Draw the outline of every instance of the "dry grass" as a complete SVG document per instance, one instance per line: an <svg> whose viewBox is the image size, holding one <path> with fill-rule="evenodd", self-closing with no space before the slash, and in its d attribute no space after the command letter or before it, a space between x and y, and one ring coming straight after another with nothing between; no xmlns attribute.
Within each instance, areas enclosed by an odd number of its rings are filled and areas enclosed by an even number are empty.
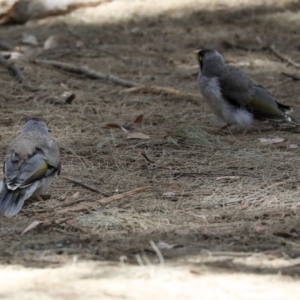
<svg viewBox="0 0 300 300"><path fill-rule="evenodd" d="M169 296L173 299L192 298L200 282L210 299L223 299L224 292L231 299L249 299L245 291L255 286L257 294L250 299L292 299L292 291L296 296L299 268L296 259L300 254L299 231L300 194L299 183L300 148L290 145L299 145L299 133L270 127L266 124L257 124L244 136L238 127L226 132L218 132L211 124L211 115L204 102L194 103L181 99L174 100L164 95L122 93L123 88L106 84L45 66L33 64L28 60L40 56L76 64L85 64L104 73L110 73L142 84L165 86L192 93L198 93L195 70L195 59L190 52L198 46L217 49L265 86L283 102L294 107L294 117L300 119L299 83L279 75L283 71L294 73L298 71L267 51L248 51L226 48L223 42L228 40L251 47L274 43L280 51L300 63L299 38L300 23L299 5L291 1L271 1L273 6L261 7L262 1L212 1L208 9L206 1L146 1L141 12L141 1L126 2L127 10L123 10L125 1L118 0L95 9L84 9L67 16L32 22L24 26L0 28L1 39L19 46L22 32L34 33L41 43L52 34L73 32L82 39L87 47L70 51L64 55L59 51L40 55L40 49L25 50L25 59L16 62L25 75L38 90L33 91L18 84L4 68L0 68L0 121L1 137L0 150L3 158L7 146L25 120L31 116L43 117L48 123L53 137L60 145L63 166L62 175L74 178L111 194L125 192L151 184L152 188L104 206L94 205L92 209L76 212L72 210L83 203L92 203L104 197L59 177L49 191L51 198L43 202L28 201L19 215L13 219L0 218L0 259L3 264L19 264L29 267L42 267L46 270L16 270L3 267L0 273L21 277L19 290L0 287L1 295L18 299L19 291L26 290L21 281L28 276L27 298L33 297L30 288L35 289L43 280L35 276L48 276L39 292L48 294L60 271L45 268L70 264L75 257L79 260L119 261L125 259L127 268L89 263L77 265L73 283L68 280L59 292L50 294L49 299L71 295L75 299L82 299L81 279L85 278L91 288L89 297L93 300L101 289L104 299L126 297L138 300L141 287L150 286L143 300L153 296L153 290ZM56 105L48 102L49 97L61 95L67 85L77 96L71 105ZM108 122L135 128L151 138L144 140L126 139L128 133L118 128L103 128ZM70 218L66 221L37 228L21 236L22 230L34 220L47 221L59 220ZM159 247L165 262L165 267L152 266L159 262L155 250L148 242L152 240ZM285 140L279 144L264 145L257 139L280 137ZM244 291L228 284L237 280L246 286ZM143 124L139 125L133 123L139 114L144 114ZM177 297L171 294L172 285L178 285ZM211 286L217 282L222 292L218 294ZM102 269L106 271L93 277L91 271ZM121 286L119 292L113 291L116 279ZM127 285L138 292L134 295L124 289ZM175 246L166 250L159 241ZM129 264L152 265L140 269ZM141 154L143 150L153 163L148 162ZM62 279L69 276L73 269L69 267ZM264 283L264 288L256 287L258 281ZM282 276L276 277L278 272L295 277ZM73 295L66 291L78 287ZM106 55L102 50L110 51L114 56ZM103 288L95 287L100 279ZM64 207L65 203L74 203Z"/></svg>

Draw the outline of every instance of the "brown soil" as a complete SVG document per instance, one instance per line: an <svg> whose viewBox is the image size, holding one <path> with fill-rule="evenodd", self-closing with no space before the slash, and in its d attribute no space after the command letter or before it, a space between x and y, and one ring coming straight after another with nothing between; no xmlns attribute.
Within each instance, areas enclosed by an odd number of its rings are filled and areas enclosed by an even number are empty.
<svg viewBox="0 0 300 300"><path fill-rule="evenodd" d="M1 42L7 42L24 53L15 63L30 83L30 87L19 84L6 68L0 66L0 151L3 159L7 147L27 118L35 116L44 118L61 149L62 173L51 187L44 201L28 200L19 214L11 219L0 217L0 279L0 296L6 299L59 299L101 299L136 299L165 298L192 299L200 289L210 299L255 299L294 299L299 291L300 222L299 181L300 152L299 130L279 127L274 128L267 124L257 123L243 135L243 129L232 127L229 131L219 132L205 103L154 93L126 93L125 88L32 62L33 58L50 59L77 65L86 65L95 70L141 84L174 88L186 93L198 94L197 75L198 66L192 51L198 48L213 48L222 53L227 61L239 67L272 92L280 101L294 108L293 116L300 121L299 82L285 76L281 72L297 74L298 68L274 55L266 46L273 44L280 53L300 64L300 7L298 1L191 1L136 1L116 0L96 7L77 10L68 15L29 22L25 25L0 27ZM47 38L55 33L83 42L85 47L43 50L42 45ZM96 202L109 196L124 193L147 185L152 187L103 206ZM71 104L54 103L65 90L70 90L77 95ZM39 46L21 45L22 33L32 34L39 40ZM70 182L66 177L75 179L102 191L102 195ZM127 139L131 132L142 132L150 139ZM45 222L21 236L22 231L34 221ZM282 142L265 145L260 139L283 138ZM143 113L143 124L134 124L135 119ZM143 158L143 150L152 163Z"/></svg>

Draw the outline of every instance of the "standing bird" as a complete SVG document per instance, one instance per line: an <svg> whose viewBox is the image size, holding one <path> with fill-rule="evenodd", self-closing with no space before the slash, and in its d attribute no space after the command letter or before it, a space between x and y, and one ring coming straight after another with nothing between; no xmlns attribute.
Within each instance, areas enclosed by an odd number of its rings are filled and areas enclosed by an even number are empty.
<svg viewBox="0 0 300 300"><path fill-rule="evenodd" d="M60 157L59 149L56 143L51 140L47 126L40 118L30 118L25 124L22 129L20 134L12 141L7 151L3 168L4 178L0 183L0 213L7 217L11 217L17 214L21 209L25 201L34 194L39 199L41 198L38 196L46 191L53 181L56 173L59 175L61 170Z"/></svg>
<svg viewBox="0 0 300 300"><path fill-rule="evenodd" d="M267 120L274 123L289 123L300 126L299 122L288 115L292 111L290 107L280 103L264 88L256 83L253 79L237 68L225 63L223 57L216 51L208 49L201 49L195 51L201 70L198 77L198 81L200 88L202 94L210 108L218 118L224 121L227 126L234 125L239 125L245 127L251 125L254 120L266 121Z"/></svg>

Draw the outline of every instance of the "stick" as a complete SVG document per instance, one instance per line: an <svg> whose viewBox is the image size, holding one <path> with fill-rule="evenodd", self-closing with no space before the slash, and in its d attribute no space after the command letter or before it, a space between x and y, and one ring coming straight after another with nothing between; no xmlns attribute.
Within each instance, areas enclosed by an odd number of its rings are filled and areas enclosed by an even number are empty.
<svg viewBox="0 0 300 300"><path fill-rule="evenodd" d="M67 221L66 224L74 229L83 233L88 234L89 232L80 227L70 223L71 222Z"/></svg>
<svg viewBox="0 0 300 300"><path fill-rule="evenodd" d="M203 99L200 94L186 93L175 89L157 86L142 86L135 82L128 81L116 76L99 72L96 71L85 66L79 66L61 62L52 60L37 59L32 62L39 64L43 64L50 65L68 72L84 75L89 78L94 79L99 79L104 81L105 83L118 85L129 88L123 91L125 93L148 93L162 95L160 94L171 96L174 98L188 100L197 104Z"/></svg>
<svg viewBox="0 0 300 300"><path fill-rule="evenodd" d="M188 100L197 104L204 99L202 97L200 94L197 94L182 92L179 90L171 88L156 86L139 86L135 87L129 88L121 92L128 93L147 93L172 96L175 98L183 99Z"/></svg>
<svg viewBox="0 0 300 300"><path fill-rule="evenodd" d="M163 265L164 264L164 260L163 256L160 251L158 247L156 245L151 239L149 242L151 246L155 252L159 259L160 265Z"/></svg>
<svg viewBox="0 0 300 300"><path fill-rule="evenodd" d="M91 204L91 203L83 205L79 205L79 206L73 208L63 209L57 212L58 213L75 212L79 212L84 211L88 209L90 209L100 204L101 205L105 205L109 203L114 201L123 199L124 198L129 197L135 194L150 188L152 188L152 186L146 186L144 187L139 188L120 194L114 195L110 197L104 198L97 201L93 201L95 202Z"/></svg>
<svg viewBox="0 0 300 300"><path fill-rule="evenodd" d="M300 76L295 74L291 74L283 72L280 73L285 76L293 79L294 80L300 80Z"/></svg>
<svg viewBox="0 0 300 300"><path fill-rule="evenodd" d="M143 150L142 149L141 154L149 163L154 163L154 161L150 160L148 156L147 156L145 151Z"/></svg>
<svg viewBox="0 0 300 300"><path fill-rule="evenodd" d="M65 177L62 178L66 179L71 182L81 186L89 190L97 193L100 194L104 195L106 197L110 197L110 195L94 187L80 181L76 179L63 176Z"/></svg>
<svg viewBox="0 0 300 300"><path fill-rule="evenodd" d="M98 79L102 80L106 83L111 84L111 83L125 87L133 87L138 86L138 84L134 82L128 81L113 75L101 73L91 69L89 67L83 66L79 66L61 62L52 60L37 59L32 62L39 64L44 64L53 66L53 67L61 69L72 73L84 75L89 78L94 79Z"/></svg>
<svg viewBox="0 0 300 300"><path fill-rule="evenodd" d="M53 207L53 209L65 207L72 206L75 204L76 204L80 203L84 201L89 201L85 199L79 199L74 201L70 201L63 203L59 204Z"/></svg>
<svg viewBox="0 0 300 300"><path fill-rule="evenodd" d="M282 54L277 50L276 49L274 45L270 45L268 48L275 56L289 64L299 69L300 67L300 65L299 64L295 62L291 59Z"/></svg>
<svg viewBox="0 0 300 300"><path fill-rule="evenodd" d="M121 200L122 198L129 197L135 194L150 188L152 188L152 186L144 186L146 187L137 188L133 190L120 194L114 195L110 197L102 199L97 201L100 204L105 205L109 203L117 200Z"/></svg>
<svg viewBox="0 0 300 300"><path fill-rule="evenodd" d="M25 80L25 78L23 74L19 68L15 66L12 62L7 60L2 56L0 54L0 64L7 68L9 70L14 74L17 79L19 83L23 83Z"/></svg>

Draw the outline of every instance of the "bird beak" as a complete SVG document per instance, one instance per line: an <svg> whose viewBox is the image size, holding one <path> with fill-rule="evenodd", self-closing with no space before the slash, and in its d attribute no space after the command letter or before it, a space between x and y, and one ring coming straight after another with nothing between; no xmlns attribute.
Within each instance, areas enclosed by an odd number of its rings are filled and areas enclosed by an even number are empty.
<svg viewBox="0 0 300 300"><path fill-rule="evenodd" d="M194 55L198 55L198 50L194 50L193 53Z"/></svg>

